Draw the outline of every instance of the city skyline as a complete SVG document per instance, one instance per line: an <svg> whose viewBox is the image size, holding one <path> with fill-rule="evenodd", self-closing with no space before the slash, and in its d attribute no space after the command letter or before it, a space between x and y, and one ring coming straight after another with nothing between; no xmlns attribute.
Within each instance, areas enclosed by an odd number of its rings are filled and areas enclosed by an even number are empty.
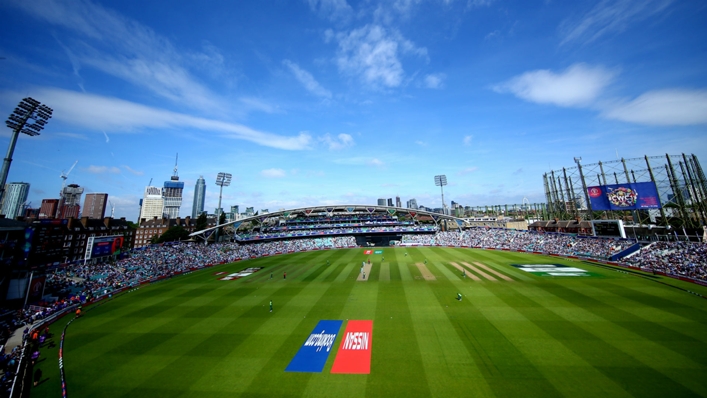
<svg viewBox="0 0 707 398"><path fill-rule="evenodd" d="M135 221L148 181L166 181L176 175L174 154L179 152L180 216L192 215L196 180L203 175L207 186L203 209L215 209L218 203L217 172L233 173L233 183L223 190L222 208L278 209L342 203L376 204L378 197L412 199L430 208L443 207L433 176L446 174L445 201L470 206L544 202L543 173L574 165L573 157L582 157L584 163L667 154L694 154L707 163L707 79L705 46L707 9L699 3L668 0L588 0L570 3L493 0L366 1L318 0L234 4L222 0L198 9L178 0L167 8L157 2L37 1L9 0L1 4L0 75L0 112L7 117L22 98L30 96L55 110L40 137L19 137L8 179L31 183L28 199L35 207L45 199L58 199L62 184L61 174L78 162L66 181L92 193L109 193L116 216ZM0 134L0 147L5 150L11 133L6 127Z"/></svg>

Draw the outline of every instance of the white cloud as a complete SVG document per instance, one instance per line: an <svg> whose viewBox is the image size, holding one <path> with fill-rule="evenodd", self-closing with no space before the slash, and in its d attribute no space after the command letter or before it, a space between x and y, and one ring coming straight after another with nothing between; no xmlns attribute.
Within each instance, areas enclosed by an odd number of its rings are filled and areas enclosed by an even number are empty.
<svg viewBox="0 0 707 398"><path fill-rule="evenodd" d="M458 175L464 175L476 172L477 170L478 172L478 167L474 167L476 166L472 167L469 167L462 170L458 172Z"/></svg>
<svg viewBox="0 0 707 398"><path fill-rule="evenodd" d="M493 2L494 4L495 0L468 0L467 4L467 8L472 8L485 7L490 6Z"/></svg>
<svg viewBox="0 0 707 398"><path fill-rule="evenodd" d="M314 78L310 73L302 69L296 64L287 59L283 60L283 64L288 67L298 81L311 93L317 96L327 98L331 98L332 96L331 92L322 87Z"/></svg>
<svg viewBox="0 0 707 398"><path fill-rule="evenodd" d="M473 135L468 135L463 138L463 144L466 146L470 146L472 143L473 139Z"/></svg>
<svg viewBox="0 0 707 398"><path fill-rule="evenodd" d="M208 45L204 53L185 55L185 51L175 49L169 40L157 34L151 29L110 9L86 0L64 1L49 0L36 2L13 0L12 4L35 17L77 33L74 45L65 47L76 75L83 66L91 67L145 89L178 104L211 111L221 109L223 102L191 74L187 67L190 59L198 59L200 64L209 68L222 67L223 59L213 45Z"/></svg>
<svg viewBox="0 0 707 398"><path fill-rule="evenodd" d="M659 90L647 92L632 100L607 106L602 113L604 117L633 123L651 125L694 125L707 124L707 90L686 90L674 89L672 90Z"/></svg>
<svg viewBox="0 0 707 398"><path fill-rule="evenodd" d="M663 12L674 0L602 0L578 19L563 21L559 28L562 36L561 44L576 41L587 43L594 41L605 35L612 33L619 33L627 29L629 25Z"/></svg>
<svg viewBox="0 0 707 398"><path fill-rule="evenodd" d="M492 88L498 93L511 93L522 99L532 102L541 103L547 103L566 107L590 105L607 85L614 79L616 73L600 66L592 67L579 63L571 66L562 72L556 73L549 70L538 70L526 72Z"/></svg>
<svg viewBox="0 0 707 398"><path fill-rule="evenodd" d="M312 11L316 13L321 17L329 19L333 21L338 20L346 20L353 14L353 10L346 0L307 0L308 3Z"/></svg>
<svg viewBox="0 0 707 398"><path fill-rule="evenodd" d="M401 85L405 73L400 59L400 55L413 55L427 58L427 48L418 48L410 41L405 39L395 30L388 30L378 25L367 25L361 28L345 33L334 34L330 30L327 34L328 39L334 38L338 41L339 49L336 61L341 72L357 76L366 84L373 87L397 87Z"/></svg>
<svg viewBox="0 0 707 398"><path fill-rule="evenodd" d="M84 140L89 140L87 139L89 138L82 134L72 133L62 132L60 132L52 134L56 136L61 136L70 138Z"/></svg>
<svg viewBox="0 0 707 398"><path fill-rule="evenodd" d="M142 128L165 129L194 129L217 134L225 138L249 141L263 146L288 150L297 150L310 149L311 136L305 133L300 133L295 136L285 136L259 131L243 125L211 119L201 118L142 105L119 99L52 88L37 89L37 98L43 98L44 103L51 105L54 110L54 117L70 124L97 130L106 130L116 132L134 131ZM21 97L22 94L6 92L2 95L11 98Z"/></svg>
<svg viewBox="0 0 707 398"><path fill-rule="evenodd" d="M384 162L376 158L372 158L368 163L369 165L379 167L384 166Z"/></svg>
<svg viewBox="0 0 707 398"><path fill-rule="evenodd" d="M120 166L129 172L134 175L139 176L143 175L144 173L143 171L139 171L135 170L130 167L126 165L124 165Z"/></svg>
<svg viewBox="0 0 707 398"><path fill-rule="evenodd" d="M243 97L238 100L249 109L252 109L267 113L275 113L279 112L278 107L259 99L247 97Z"/></svg>
<svg viewBox="0 0 707 398"><path fill-rule="evenodd" d="M277 168L272 168L270 169L262 170L260 174L264 177L267 178L282 178L286 176L286 174L285 170Z"/></svg>
<svg viewBox="0 0 707 398"><path fill-rule="evenodd" d="M331 150L338 150L355 145L353 137L349 134L341 133L336 138L332 138L329 134L325 134L320 140L325 143L329 148Z"/></svg>
<svg viewBox="0 0 707 398"><path fill-rule="evenodd" d="M120 174L120 169L116 167L100 166L90 165L89 167L85 169L88 172L94 174Z"/></svg>
<svg viewBox="0 0 707 398"><path fill-rule="evenodd" d="M424 81L425 87L433 89L438 89L443 87L443 81L445 77L445 74L441 73L436 73L438 74L430 74L425 76Z"/></svg>

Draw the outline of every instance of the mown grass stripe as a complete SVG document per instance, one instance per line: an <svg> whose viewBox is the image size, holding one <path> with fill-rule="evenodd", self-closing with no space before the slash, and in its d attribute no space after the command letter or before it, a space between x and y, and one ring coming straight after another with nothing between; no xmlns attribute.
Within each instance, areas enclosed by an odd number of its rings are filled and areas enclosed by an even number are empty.
<svg viewBox="0 0 707 398"><path fill-rule="evenodd" d="M371 360L371 373L368 377L366 391L372 395L391 397L430 396L431 392L424 369L423 360L415 333L408 303L400 298L406 297L402 281L391 281L392 283L378 284L378 294L374 325L374 351ZM400 270L407 267L400 266L390 268Z"/></svg>
<svg viewBox="0 0 707 398"><path fill-rule="evenodd" d="M677 382L655 367L655 362L647 364L643 361L630 353L630 349L626 350L632 343L623 340L620 349L613 344L615 334L604 328L591 328L597 323L577 323L569 321L551 311L546 303L539 303L536 298L530 298L512 288L508 294L500 297L506 303L525 315L527 319L565 346L605 376L634 396L663 396L673 394L677 396L695 396L694 392L681 383ZM601 351L601 356L595 355ZM653 361L660 361L657 357ZM519 305L519 300L524 302ZM601 331L610 332L605 334Z"/></svg>

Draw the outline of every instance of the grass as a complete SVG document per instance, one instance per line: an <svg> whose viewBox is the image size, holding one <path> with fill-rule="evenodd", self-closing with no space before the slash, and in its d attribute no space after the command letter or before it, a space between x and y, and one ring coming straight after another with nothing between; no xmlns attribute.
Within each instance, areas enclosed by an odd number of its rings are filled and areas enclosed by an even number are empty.
<svg viewBox="0 0 707 398"><path fill-rule="evenodd" d="M481 397L638 396L707 396L707 301L680 288L707 295L706 288L667 278L623 273L581 262L519 253L447 248L386 248L383 255L363 255L363 249L318 251L270 257L215 267L146 286L95 306L69 326L63 351L69 397L355 397L444 397L467 396ZM330 375L345 323L322 373L289 373L284 370L318 321L324 319L373 319L372 363L370 375ZM32 397L61 396L56 348L44 348L41 365L47 380L33 390ZM587 270L592 277L536 277L509 264L562 264ZM510 281L464 278L449 262L478 262L514 280ZM261 272L236 281L219 281L215 271L235 272L250 266L265 267ZM366 282L356 282L361 262L370 257L374 266ZM416 264L425 261L435 280L425 280ZM56 343L68 317L51 326ZM275 310L270 314L268 304L272 298ZM455 297L459 291L465 296L460 303Z"/></svg>

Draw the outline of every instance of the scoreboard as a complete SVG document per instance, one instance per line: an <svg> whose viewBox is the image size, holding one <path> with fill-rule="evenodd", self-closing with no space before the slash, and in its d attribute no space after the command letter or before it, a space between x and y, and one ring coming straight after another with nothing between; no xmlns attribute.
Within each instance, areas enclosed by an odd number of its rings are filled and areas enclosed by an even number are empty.
<svg viewBox="0 0 707 398"><path fill-rule="evenodd" d="M607 237L622 238L626 238L625 231L622 220L592 220L593 234L594 236Z"/></svg>

